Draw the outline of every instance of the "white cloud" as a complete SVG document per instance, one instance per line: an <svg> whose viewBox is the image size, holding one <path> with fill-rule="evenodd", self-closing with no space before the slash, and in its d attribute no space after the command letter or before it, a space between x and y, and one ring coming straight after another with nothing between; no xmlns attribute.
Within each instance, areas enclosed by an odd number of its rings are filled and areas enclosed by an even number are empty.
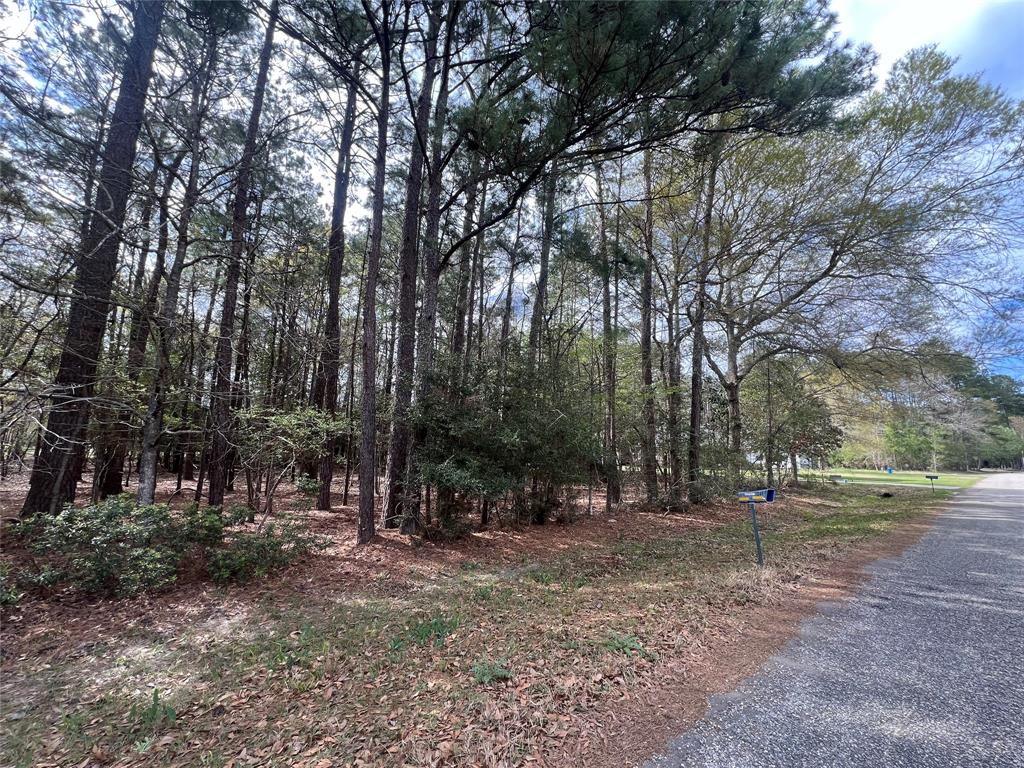
<svg viewBox="0 0 1024 768"><path fill-rule="evenodd" d="M876 73L881 83L894 63L911 49L934 43L954 54L953 45L965 28L969 27L989 3L985 1L953 0L834 0L832 9L838 14L840 30L843 36L857 43L868 43L878 52L879 60Z"/></svg>

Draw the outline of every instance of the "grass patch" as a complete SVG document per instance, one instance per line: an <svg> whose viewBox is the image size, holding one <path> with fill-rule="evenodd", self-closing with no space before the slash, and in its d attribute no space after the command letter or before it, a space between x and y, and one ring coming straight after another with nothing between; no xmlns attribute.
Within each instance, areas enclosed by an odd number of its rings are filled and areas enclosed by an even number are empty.
<svg viewBox="0 0 1024 768"><path fill-rule="evenodd" d="M176 708L161 700L158 688L153 688L152 695L147 704L143 707L133 703L129 713L129 720L134 721L142 730L150 731L165 725L173 725L177 718Z"/></svg>
<svg viewBox="0 0 1024 768"><path fill-rule="evenodd" d="M958 488L966 488L972 486L985 476L983 473L936 472L928 471L898 471L891 474L883 471L841 468L821 472L812 470L804 472L802 476L829 483L829 476L839 475L850 484L862 483L882 485L891 484L921 486L929 489L932 485L925 475L938 475L935 486L950 486Z"/></svg>
<svg viewBox="0 0 1024 768"><path fill-rule="evenodd" d="M489 685L496 682L503 682L512 679L512 671L506 667L507 661L500 659L496 661L479 661L472 666L471 671L474 681L480 685Z"/></svg>
<svg viewBox="0 0 1024 768"><path fill-rule="evenodd" d="M417 645L424 646L431 644L438 647L443 645L446 638L458 628L460 621L458 616L451 616L437 615L425 620L418 621L412 625L409 631L410 636Z"/></svg>
<svg viewBox="0 0 1024 768"><path fill-rule="evenodd" d="M656 656L645 649L639 638L631 634L623 634L616 632L610 632L601 645L606 649L614 653L619 653L629 656L636 656L651 660L655 660Z"/></svg>

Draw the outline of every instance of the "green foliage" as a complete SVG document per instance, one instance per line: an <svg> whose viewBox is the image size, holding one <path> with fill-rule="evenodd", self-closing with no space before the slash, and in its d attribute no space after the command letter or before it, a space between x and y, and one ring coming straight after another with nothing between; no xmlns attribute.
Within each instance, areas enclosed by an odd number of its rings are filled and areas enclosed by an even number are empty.
<svg viewBox="0 0 1024 768"><path fill-rule="evenodd" d="M646 650L639 638L631 634L622 634L614 631L609 633L602 645L608 650L630 656L637 656L651 660L653 659L653 654Z"/></svg>
<svg viewBox="0 0 1024 768"><path fill-rule="evenodd" d="M176 711L174 707L161 700L158 689L154 688L150 699L146 706L132 705L128 717L146 730L152 730L163 725L173 725L176 720Z"/></svg>
<svg viewBox="0 0 1024 768"><path fill-rule="evenodd" d="M220 509L216 507L200 507L192 503L184 510L182 523L184 540L206 547L215 547L222 542L225 528L227 524ZM234 522L239 522L244 518L234 518Z"/></svg>
<svg viewBox="0 0 1024 768"><path fill-rule="evenodd" d="M306 496L315 496L319 490L319 479L305 475L301 475L295 479L295 488L301 493Z"/></svg>
<svg viewBox="0 0 1024 768"><path fill-rule="evenodd" d="M12 581L12 576L10 567L6 564L0 564L0 610L14 607L25 594Z"/></svg>
<svg viewBox="0 0 1024 768"><path fill-rule="evenodd" d="M486 660L476 662L471 668L471 672L476 683L482 685L488 685L497 682L504 682L510 680L513 676L511 670L506 667L507 661L503 659L499 659L494 661Z"/></svg>
<svg viewBox="0 0 1024 768"><path fill-rule="evenodd" d="M209 558L209 569L212 578L219 583L248 581L265 577L271 572L296 562L305 556L323 550L328 544L322 537L309 534L296 525L283 525L279 531L271 524L262 531L253 533L245 532L236 532L229 538L227 547L211 551Z"/></svg>
<svg viewBox="0 0 1024 768"><path fill-rule="evenodd" d="M187 18L190 24L199 29L218 35L237 34L245 29L249 18L244 4L238 0L191 0L187 12Z"/></svg>
<svg viewBox="0 0 1024 768"><path fill-rule="evenodd" d="M0 158L0 221L10 222L15 212L21 215L32 215L22 187L29 179L18 170L14 164L5 158Z"/></svg>
<svg viewBox="0 0 1024 768"><path fill-rule="evenodd" d="M897 466L918 468L928 466L931 460L935 447L931 437L923 424L910 421L897 421L886 425L884 434L885 444Z"/></svg>
<svg viewBox="0 0 1024 768"><path fill-rule="evenodd" d="M537 387L524 369L511 369L502 400L496 404L482 396L469 395L454 402L439 395L420 405L418 416L421 425L428 429L431 439L421 447L421 470L423 481L455 494L496 499L509 491L522 491L524 478L535 477L541 481L541 494L546 500L551 488L586 478L600 455L591 413L586 410L587 396L565 393L563 397L537 400ZM555 377L546 373L537 374L536 381L551 382Z"/></svg>
<svg viewBox="0 0 1024 768"><path fill-rule="evenodd" d="M19 583L29 588L49 588L66 582L88 594L126 597L167 588L175 582L185 562L200 564L216 582L244 581L264 576L326 546L322 538L310 534L297 525L283 525L279 531L271 524L260 532L229 531L229 527L245 519L234 514L226 521L219 508L202 508L192 505L177 514L164 505L137 506L130 495L121 495L84 508L68 507L53 517L39 517L30 522L26 532L33 552L46 560L39 568L19 574Z"/></svg>
<svg viewBox="0 0 1024 768"><path fill-rule="evenodd" d="M457 629L460 623L459 616L448 616L438 615L424 620L420 620L413 624L410 630L410 638L419 645L425 646L431 643L438 647L444 644L445 639Z"/></svg>
<svg viewBox="0 0 1024 768"><path fill-rule="evenodd" d="M324 412L311 408L303 408L282 412L276 409L265 407L253 407L237 413L236 439L239 443L240 456L246 465L260 464L281 467L293 461L303 466L319 459L328 436L337 436L343 433L345 424Z"/></svg>
<svg viewBox="0 0 1024 768"><path fill-rule="evenodd" d="M32 547L37 554L53 557L63 578L90 594L129 596L166 587L175 580L176 571L187 543L184 538L182 526L173 519L166 505L136 506L132 497L124 494L85 508L67 507L54 516L38 519Z"/></svg>
<svg viewBox="0 0 1024 768"><path fill-rule="evenodd" d="M810 379L814 373L809 361L797 356L775 357L757 366L745 380L742 392L746 406L746 416L744 420L744 440L752 451L761 456L770 456L773 463L784 463L792 454L821 461L841 447L843 433L834 420L828 403L816 393Z"/></svg>
<svg viewBox="0 0 1024 768"><path fill-rule="evenodd" d="M574 227L563 232L560 240L562 255L566 258L584 264L603 280L607 281L615 274L635 277L643 272L644 263L635 251L615 243L608 244L608 253L602 253L592 245L590 235L580 227Z"/></svg>
<svg viewBox="0 0 1024 768"><path fill-rule="evenodd" d="M1024 417L1018 414L1024 407L1024 387L1010 377L988 374L967 356L954 352L942 340L933 340L924 345L920 356L895 365L884 390L869 403L853 402L846 419L850 426L846 441L832 458L841 466L879 468L886 464L913 469L966 470L988 467L1018 467L1024 455Z"/></svg>
<svg viewBox="0 0 1024 768"><path fill-rule="evenodd" d="M48 563L39 568L22 570L16 574L16 581L18 585L29 591L40 591L47 592L64 581L65 575L62 571Z"/></svg>

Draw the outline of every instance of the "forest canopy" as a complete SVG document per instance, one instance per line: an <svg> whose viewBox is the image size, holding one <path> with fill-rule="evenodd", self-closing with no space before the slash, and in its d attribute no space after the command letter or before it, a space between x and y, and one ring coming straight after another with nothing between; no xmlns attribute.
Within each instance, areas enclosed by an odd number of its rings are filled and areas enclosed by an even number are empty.
<svg viewBox="0 0 1024 768"><path fill-rule="evenodd" d="M358 504L360 543L382 526L413 534L500 522L543 522L596 489L609 509L627 500L674 510L753 483L773 485L830 464L913 469L1019 467L1024 459L1024 388L991 364L1024 352L1024 107L934 47L912 51L876 84L873 51L842 39L825 2L504 2L500 0L94 1L12 4L0 65L0 470L27 480L21 516L46 515L128 493L142 506L177 499L272 516L275 494L285 485L307 489L318 510Z"/></svg>

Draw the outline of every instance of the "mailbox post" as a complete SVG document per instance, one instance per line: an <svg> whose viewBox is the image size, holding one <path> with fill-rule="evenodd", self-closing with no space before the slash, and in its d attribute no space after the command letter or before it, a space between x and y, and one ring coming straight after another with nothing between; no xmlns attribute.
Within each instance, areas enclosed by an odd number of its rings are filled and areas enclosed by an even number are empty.
<svg viewBox="0 0 1024 768"><path fill-rule="evenodd" d="M934 487L934 481L940 477L936 475L926 475L926 479L930 479L929 480L931 484L931 488L934 495L935 490Z"/></svg>
<svg viewBox="0 0 1024 768"><path fill-rule="evenodd" d="M764 563L764 557L762 543L758 523L756 507L757 503L770 503L774 502L776 490L772 488L739 492L738 497L742 502L747 504L750 513L757 554L757 562L759 567L763 567Z"/></svg>

